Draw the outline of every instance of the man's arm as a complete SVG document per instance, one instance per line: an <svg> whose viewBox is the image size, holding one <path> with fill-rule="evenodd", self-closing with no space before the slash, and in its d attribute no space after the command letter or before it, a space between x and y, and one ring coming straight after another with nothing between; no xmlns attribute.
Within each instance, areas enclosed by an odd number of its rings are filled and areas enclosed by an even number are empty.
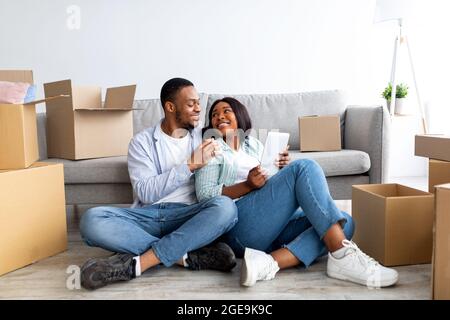
<svg viewBox="0 0 450 320"><path fill-rule="evenodd" d="M152 157L151 147L150 145L148 151L139 140L133 138L129 145L128 158L128 168L131 181L135 194L142 203L151 204L163 198L171 193L181 185L187 182L193 174L186 163L181 164L163 173L159 174L155 163L157 160Z"/></svg>

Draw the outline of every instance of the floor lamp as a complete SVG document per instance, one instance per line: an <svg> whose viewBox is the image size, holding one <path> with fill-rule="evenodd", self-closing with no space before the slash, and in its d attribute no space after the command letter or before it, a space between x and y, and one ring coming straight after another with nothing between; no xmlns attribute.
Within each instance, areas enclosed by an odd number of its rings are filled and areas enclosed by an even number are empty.
<svg viewBox="0 0 450 320"><path fill-rule="evenodd" d="M391 72L390 79L390 83L392 84L391 105L390 111L393 116L395 112L396 102L396 91L397 87L396 78L396 71L398 59L398 53L401 46L406 45L415 89L422 120L422 125L425 133L428 133L428 129L425 117L425 114L417 83L414 65L409 43L407 38L402 32L403 21L410 11L412 5L410 0L377 0L374 21L374 23L378 23L395 20L398 24L399 31L394 44L394 49Z"/></svg>

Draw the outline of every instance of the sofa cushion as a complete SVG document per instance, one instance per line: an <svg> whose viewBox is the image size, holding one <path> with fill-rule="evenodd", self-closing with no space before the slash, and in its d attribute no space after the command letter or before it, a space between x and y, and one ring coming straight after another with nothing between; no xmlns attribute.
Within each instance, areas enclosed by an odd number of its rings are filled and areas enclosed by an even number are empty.
<svg viewBox="0 0 450 320"><path fill-rule="evenodd" d="M135 134L148 127L154 126L156 124L164 117L164 113L159 99L149 99L145 100L135 100L134 103L133 108L139 109L141 110L133 110L133 125ZM200 103L202 110L200 115L200 119L205 119L205 111L207 104L208 99L208 95L204 93L199 93Z"/></svg>
<svg viewBox="0 0 450 320"><path fill-rule="evenodd" d="M130 183L127 164L127 156L121 156L119 157L113 157L93 159L75 161L55 158L46 159L45 162L53 162L62 163L64 167L65 184L82 184L105 183Z"/></svg>
<svg viewBox="0 0 450 320"><path fill-rule="evenodd" d="M256 137L263 141L267 131L274 130L291 133L289 143L292 150L299 150L299 138L298 117L310 115L339 115L341 118L341 135L343 140L344 121L345 111L347 106L346 95L343 91L337 90L332 91L322 91L301 93L283 94L266 94L234 95L212 94L208 95L208 105L206 109L206 118L212 104L217 100L227 96L231 96L237 99L247 107L255 130ZM204 123L207 124L207 118Z"/></svg>
<svg viewBox="0 0 450 320"><path fill-rule="evenodd" d="M57 159L55 158L43 160L47 162L54 162L63 163L64 167L65 184L88 184L101 183L105 184L112 183L130 183L128 171L126 155L120 157L113 157L94 159L71 161L73 160ZM348 150L343 150L334 152L313 152L305 153L294 151L289 152L292 160L308 158L316 160L322 167L327 177L345 175L352 175L366 173L370 168L370 160L368 154L362 151Z"/></svg>
<svg viewBox="0 0 450 320"><path fill-rule="evenodd" d="M316 160L324 171L327 177L338 176L362 174L369 171L371 164L369 155L365 152L354 150L346 150L344 149L340 151L326 152L308 152L290 151L291 160L302 159L306 158Z"/></svg>

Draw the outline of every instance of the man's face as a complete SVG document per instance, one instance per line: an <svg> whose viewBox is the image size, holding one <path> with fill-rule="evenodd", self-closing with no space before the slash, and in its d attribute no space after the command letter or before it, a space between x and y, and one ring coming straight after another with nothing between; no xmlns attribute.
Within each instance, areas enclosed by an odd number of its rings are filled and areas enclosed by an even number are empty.
<svg viewBox="0 0 450 320"><path fill-rule="evenodd" d="M176 109L175 112L176 121L179 127L189 130L194 128L194 127L198 126L200 119L200 114L201 110L200 101L198 94L196 90L193 86L188 86L190 87L185 87L180 90L179 91L175 99L174 104Z"/></svg>

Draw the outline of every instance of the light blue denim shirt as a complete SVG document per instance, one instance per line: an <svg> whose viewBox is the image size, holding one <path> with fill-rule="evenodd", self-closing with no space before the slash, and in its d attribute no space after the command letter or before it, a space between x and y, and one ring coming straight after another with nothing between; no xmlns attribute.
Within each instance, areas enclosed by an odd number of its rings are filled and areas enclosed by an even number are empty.
<svg viewBox="0 0 450 320"><path fill-rule="evenodd" d="M128 170L134 194L134 200L133 207L140 207L151 204L170 194L180 186L185 183L191 178L192 174L187 164L183 163L175 167L166 169L164 172L165 153L162 149L159 141L161 137L159 130L154 130L161 124L162 120L156 126L148 128L136 134L130 142L128 152ZM190 131L191 137L191 153L202 143L202 126L200 123L197 127Z"/></svg>
<svg viewBox="0 0 450 320"><path fill-rule="evenodd" d="M198 201L202 201L222 194L222 190L224 186L230 186L234 184L236 180L237 166L236 161L234 161L234 151L225 143L223 139L216 139L222 149L222 155L213 159L204 167L195 172L195 188ZM264 146L259 140L251 136L249 136L244 142L241 147L244 152L260 161L262 156Z"/></svg>

